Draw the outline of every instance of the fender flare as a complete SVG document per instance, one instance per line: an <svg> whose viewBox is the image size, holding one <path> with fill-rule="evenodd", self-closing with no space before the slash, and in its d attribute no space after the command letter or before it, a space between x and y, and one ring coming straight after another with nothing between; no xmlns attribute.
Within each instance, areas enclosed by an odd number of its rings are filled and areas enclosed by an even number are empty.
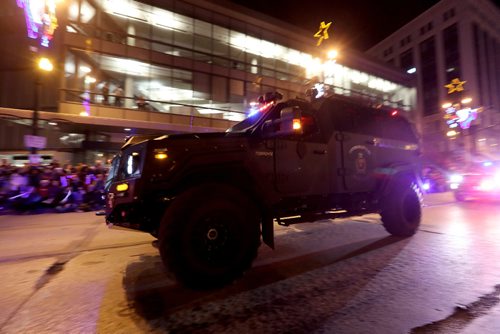
<svg viewBox="0 0 500 334"><path fill-rule="evenodd" d="M416 167L412 165L408 164L399 164L393 164L377 170L377 173L381 180L379 187L379 192L380 196L384 196L387 192L392 181L398 179L403 178L407 178L413 181L416 185L421 193L423 188L423 183Z"/></svg>

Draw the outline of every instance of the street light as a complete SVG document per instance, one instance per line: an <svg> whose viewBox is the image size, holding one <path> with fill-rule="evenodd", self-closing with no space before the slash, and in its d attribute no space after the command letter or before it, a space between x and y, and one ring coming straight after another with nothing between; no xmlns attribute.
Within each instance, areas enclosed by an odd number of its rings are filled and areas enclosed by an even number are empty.
<svg viewBox="0 0 500 334"><path fill-rule="evenodd" d="M53 70L53 65L49 58L44 57L40 57L38 61L38 68L44 71L49 72Z"/></svg>
<svg viewBox="0 0 500 334"><path fill-rule="evenodd" d="M34 97L34 106L32 124L32 135L37 137L38 131L38 114L41 84L40 72L51 72L54 68L52 63L49 58L44 57L40 57L36 62L37 65L35 69L35 74ZM37 154L37 148L32 146L31 149L31 154Z"/></svg>
<svg viewBox="0 0 500 334"><path fill-rule="evenodd" d="M472 102L472 98L468 97L461 100L462 105L463 104L467 104L471 102Z"/></svg>
<svg viewBox="0 0 500 334"><path fill-rule="evenodd" d="M331 49L333 50L328 51L328 54L327 55L329 60L337 59L338 55L338 51L335 49Z"/></svg>

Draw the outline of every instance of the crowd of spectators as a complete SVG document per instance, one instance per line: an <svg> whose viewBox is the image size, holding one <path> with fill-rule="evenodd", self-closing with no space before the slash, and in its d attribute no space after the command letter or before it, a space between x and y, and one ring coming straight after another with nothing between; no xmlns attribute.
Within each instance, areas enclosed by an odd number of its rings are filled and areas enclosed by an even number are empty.
<svg viewBox="0 0 500 334"><path fill-rule="evenodd" d="M10 165L3 160L0 164L0 213L31 213L54 212L77 212L101 210L104 206L105 180L107 169L99 163L92 166L81 164L74 166L70 164L61 165L56 162L46 165L27 165L20 167Z"/></svg>

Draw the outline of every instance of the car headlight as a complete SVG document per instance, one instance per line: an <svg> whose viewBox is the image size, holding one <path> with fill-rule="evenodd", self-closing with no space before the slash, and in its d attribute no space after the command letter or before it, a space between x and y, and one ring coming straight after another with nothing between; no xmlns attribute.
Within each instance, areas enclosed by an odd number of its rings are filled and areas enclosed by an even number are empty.
<svg viewBox="0 0 500 334"><path fill-rule="evenodd" d="M494 182L497 187L500 187L500 171L497 171L494 178Z"/></svg>
<svg viewBox="0 0 500 334"><path fill-rule="evenodd" d="M479 186L479 190L486 191L492 191L495 187L495 183L494 185L493 179L491 179L487 178L489 179L484 179L480 182Z"/></svg>

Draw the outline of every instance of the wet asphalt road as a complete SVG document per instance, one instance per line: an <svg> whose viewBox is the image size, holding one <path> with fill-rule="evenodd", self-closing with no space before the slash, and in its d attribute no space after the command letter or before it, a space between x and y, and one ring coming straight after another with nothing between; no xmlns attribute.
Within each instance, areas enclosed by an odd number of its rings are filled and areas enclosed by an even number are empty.
<svg viewBox="0 0 500 334"><path fill-rule="evenodd" d="M419 232L412 238L404 239L388 236L376 215L276 228L276 251L262 246L252 269L239 281L223 289L202 292L189 290L177 285L166 276L152 237L141 233L106 229L102 218L89 213L53 214L30 216L0 216L0 333L328 333L500 333L500 203L455 203L447 193L427 197L423 223Z"/></svg>

